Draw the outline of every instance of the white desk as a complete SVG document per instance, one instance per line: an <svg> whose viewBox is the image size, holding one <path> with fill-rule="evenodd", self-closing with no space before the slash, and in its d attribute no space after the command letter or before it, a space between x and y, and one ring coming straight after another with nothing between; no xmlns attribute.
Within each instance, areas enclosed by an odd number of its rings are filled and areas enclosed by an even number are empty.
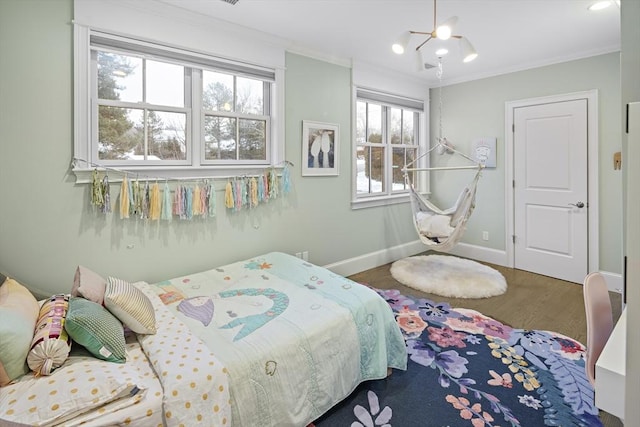
<svg viewBox="0 0 640 427"><path fill-rule="evenodd" d="M599 408L621 419L624 419L625 393L625 380L626 338L626 329L627 319L625 307L608 340L600 356L596 362L595 375L596 379L595 390L595 405Z"/></svg>

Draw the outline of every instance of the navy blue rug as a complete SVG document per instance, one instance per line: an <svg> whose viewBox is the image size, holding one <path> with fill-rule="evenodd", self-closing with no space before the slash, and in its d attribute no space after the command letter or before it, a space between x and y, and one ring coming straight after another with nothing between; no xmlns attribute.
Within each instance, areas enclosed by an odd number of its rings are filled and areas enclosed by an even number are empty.
<svg viewBox="0 0 640 427"><path fill-rule="evenodd" d="M377 290L390 305L404 334L409 356L408 370L395 371L386 379L363 383L346 399L314 423L316 427L330 427L423 426L428 427L481 426L602 426L594 400L594 392L586 376L584 345L570 338L550 331L514 329L476 311L452 308L447 304L402 295L396 290Z"/></svg>

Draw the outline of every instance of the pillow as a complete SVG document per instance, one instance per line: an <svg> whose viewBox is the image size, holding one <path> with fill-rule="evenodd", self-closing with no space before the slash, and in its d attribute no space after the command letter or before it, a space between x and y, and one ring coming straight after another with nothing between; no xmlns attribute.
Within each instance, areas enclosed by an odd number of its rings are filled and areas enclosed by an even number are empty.
<svg viewBox="0 0 640 427"><path fill-rule="evenodd" d="M145 396L146 392L136 366L131 364L115 364L89 357L69 357L66 363L45 379L37 379L30 375L25 375L18 381L0 390L0 425L10 422L33 426L44 425L67 425L66 421L97 408L107 408L103 405L119 402L124 406L132 406ZM100 416L102 412L95 411L96 416Z"/></svg>
<svg viewBox="0 0 640 427"><path fill-rule="evenodd" d="M105 292L106 282L101 276L87 268L82 266L78 266L74 278L74 283L71 292L71 296L79 296L102 305L104 292Z"/></svg>
<svg viewBox="0 0 640 427"><path fill-rule="evenodd" d="M0 387L5 386L11 381L23 375L29 371L25 361L30 348L39 311L39 304L35 298L28 289L13 279L7 278L0 287Z"/></svg>
<svg viewBox="0 0 640 427"><path fill-rule="evenodd" d="M31 345L31 349L27 357L27 362L30 369L34 372L36 376L43 375L50 375L52 371L62 365L67 358L70 351L71 341L64 327L65 320L70 296L62 294L53 296L42 305Z"/></svg>
<svg viewBox="0 0 640 427"><path fill-rule="evenodd" d="M419 212L416 216L419 231L423 234L430 238L445 238L450 236L455 229L450 224L451 218L446 215L428 214L430 213Z"/></svg>
<svg viewBox="0 0 640 427"><path fill-rule="evenodd" d="M69 302L69 306L64 327L70 337L76 342L84 347L97 358L118 363L124 363L126 358L124 330L121 323L107 310L99 304L82 298L72 297Z"/></svg>
<svg viewBox="0 0 640 427"><path fill-rule="evenodd" d="M106 308L131 330L137 333L144 334L156 334L156 323L154 307L149 299L142 291L126 281L111 277L109 277L104 297L104 304Z"/></svg>

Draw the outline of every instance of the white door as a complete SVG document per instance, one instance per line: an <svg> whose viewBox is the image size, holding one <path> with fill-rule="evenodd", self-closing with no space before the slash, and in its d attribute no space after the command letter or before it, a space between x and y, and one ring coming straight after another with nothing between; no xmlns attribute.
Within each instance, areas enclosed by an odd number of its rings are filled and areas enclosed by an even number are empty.
<svg viewBox="0 0 640 427"><path fill-rule="evenodd" d="M517 268L581 284L588 271L588 235L587 112L587 99L574 100L514 108L513 150L514 156L514 264Z"/></svg>

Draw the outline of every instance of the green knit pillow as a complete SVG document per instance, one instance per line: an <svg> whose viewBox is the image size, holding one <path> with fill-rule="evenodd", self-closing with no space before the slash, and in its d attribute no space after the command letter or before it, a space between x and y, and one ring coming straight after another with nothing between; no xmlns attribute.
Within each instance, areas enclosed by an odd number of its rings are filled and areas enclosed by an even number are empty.
<svg viewBox="0 0 640 427"><path fill-rule="evenodd" d="M124 363L126 358L124 331L123 327L119 320L106 309L97 303L81 298L71 298L69 302L69 308L64 326L69 336L76 342L84 347L97 358L111 362Z"/></svg>

